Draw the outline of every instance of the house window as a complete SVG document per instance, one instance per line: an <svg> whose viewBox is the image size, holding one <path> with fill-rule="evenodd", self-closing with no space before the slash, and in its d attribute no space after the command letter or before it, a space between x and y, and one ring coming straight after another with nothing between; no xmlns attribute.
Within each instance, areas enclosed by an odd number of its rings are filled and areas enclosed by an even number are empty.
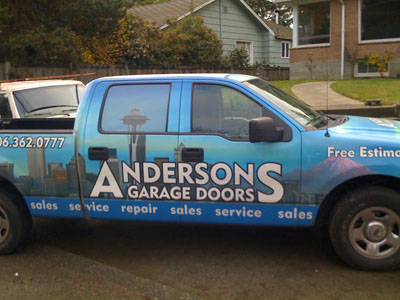
<svg viewBox="0 0 400 300"><path fill-rule="evenodd" d="M400 0L360 0L361 8L361 40L370 40L383 39L400 38Z"/></svg>
<svg viewBox="0 0 400 300"><path fill-rule="evenodd" d="M371 65L364 61L361 61L357 63L355 67L355 76L358 77L377 77L381 76L376 65ZM390 73L387 72L383 73L383 76L388 76L389 74ZM388 70L388 64L386 67L386 70Z"/></svg>
<svg viewBox="0 0 400 300"><path fill-rule="evenodd" d="M288 42L282 42L281 45L281 57L284 58L288 58L290 57L289 46L290 48L290 43Z"/></svg>
<svg viewBox="0 0 400 300"><path fill-rule="evenodd" d="M249 56L249 63L252 64L253 64L253 43L249 41L236 41L236 48L241 48L247 51L247 52Z"/></svg>
<svg viewBox="0 0 400 300"><path fill-rule="evenodd" d="M319 2L321 3L316 3L301 5L298 6L298 45L318 44L329 43L330 41L330 2Z"/></svg>

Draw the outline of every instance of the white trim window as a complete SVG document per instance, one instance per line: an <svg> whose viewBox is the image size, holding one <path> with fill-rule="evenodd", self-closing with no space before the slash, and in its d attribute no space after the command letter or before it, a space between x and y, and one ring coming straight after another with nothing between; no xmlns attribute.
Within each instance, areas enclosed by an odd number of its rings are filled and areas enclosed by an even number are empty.
<svg viewBox="0 0 400 300"><path fill-rule="evenodd" d="M395 41L400 40L400 0L359 0L359 42L366 42Z"/></svg>
<svg viewBox="0 0 400 300"><path fill-rule="evenodd" d="M290 43L288 42L281 42L281 58L290 58Z"/></svg>
<svg viewBox="0 0 400 300"><path fill-rule="evenodd" d="M364 61L360 61L355 65L355 69L354 71L355 77L381 77L381 75L378 71L377 66L369 64ZM388 77L389 75L389 66L386 67L387 72L385 72L382 74L384 77Z"/></svg>
<svg viewBox="0 0 400 300"><path fill-rule="evenodd" d="M297 33L296 38L297 36L296 46L330 44L330 1L321 1L321 2L298 5L297 9L296 20L297 27L293 28Z"/></svg>
<svg viewBox="0 0 400 300"><path fill-rule="evenodd" d="M253 47L253 42L251 41L237 40L236 43L236 48L241 48L247 51L247 52L249 56L249 63L251 66L254 62Z"/></svg>

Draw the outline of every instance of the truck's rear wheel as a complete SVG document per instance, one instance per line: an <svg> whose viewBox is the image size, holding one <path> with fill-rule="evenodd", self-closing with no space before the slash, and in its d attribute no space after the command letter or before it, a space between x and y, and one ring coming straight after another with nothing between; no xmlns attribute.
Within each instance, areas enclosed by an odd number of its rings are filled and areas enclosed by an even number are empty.
<svg viewBox="0 0 400 300"><path fill-rule="evenodd" d="M12 193L10 194L0 189L0 254L7 254L16 250L28 238L31 231L32 223L32 219L26 206L20 197Z"/></svg>
<svg viewBox="0 0 400 300"><path fill-rule="evenodd" d="M339 256L348 264L358 269L378 271L387 270L393 270L400 267L400 194L390 189L382 187L372 187L370 188L360 189L349 194L336 206L331 216L329 229L332 243Z"/></svg>

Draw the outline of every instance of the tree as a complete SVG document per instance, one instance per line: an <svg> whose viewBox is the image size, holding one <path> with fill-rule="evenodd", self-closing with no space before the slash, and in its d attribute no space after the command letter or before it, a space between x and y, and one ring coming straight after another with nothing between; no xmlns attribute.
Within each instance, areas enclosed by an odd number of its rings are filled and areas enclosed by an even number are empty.
<svg viewBox="0 0 400 300"><path fill-rule="evenodd" d="M279 11L279 22L281 25L288 26L292 23L292 9L284 4L276 3L266 0L245 0L246 3L263 19L275 21L276 11Z"/></svg>
<svg viewBox="0 0 400 300"><path fill-rule="evenodd" d="M372 66L375 67L380 74L381 77L383 77L385 72L389 71L388 70L388 66L390 58L394 57L393 56L391 52L387 52L387 50L384 55L380 55L376 53L372 54L367 57L367 64Z"/></svg>
<svg viewBox="0 0 400 300"><path fill-rule="evenodd" d="M101 0L33 0L29 1L23 0L3 0L5 4L16 18L10 29L15 32L22 29L42 27L48 31L57 28L63 28L68 27L78 35L91 36L98 34L106 35L112 33L118 22L126 13L126 0L109 0L105 1Z"/></svg>
<svg viewBox="0 0 400 300"><path fill-rule="evenodd" d="M13 17L9 10L9 9L4 3L0 2L0 57L5 58L7 54L7 50L8 42L6 38L5 37L7 30L7 24L11 22L11 20ZM1 61L1 59L0 58L0 63Z"/></svg>
<svg viewBox="0 0 400 300"><path fill-rule="evenodd" d="M8 56L13 62L17 61L19 65L40 64L52 64L69 62L68 63L76 64L79 62L80 50L76 43L75 35L67 28L57 28L51 31L47 31L41 28L35 28L9 38L8 48Z"/></svg>
<svg viewBox="0 0 400 300"><path fill-rule="evenodd" d="M222 54L222 42L215 33L211 29L204 25L202 17L196 16L189 16L178 22L169 23L169 27L163 32L162 39L160 45L160 60L163 66L169 67L180 66L199 66L207 68L211 68L220 65Z"/></svg>
<svg viewBox="0 0 400 300"><path fill-rule="evenodd" d="M134 7L147 5L154 4L162 2L165 2L169 0L127 0L129 4L128 3L128 7Z"/></svg>
<svg viewBox="0 0 400 300"><path fill-rule="evenodd" d="M117 64L126 63L137 66L155 65L159 50L158 44L160 41L161 31L156 27L147 23L143 19L129 15L119 21L117 30L113 33L111 37L105 39L99 36L92 41L83 51L83 62L91 64Z"/></svg>
<svg viewBox="0 0 400 300"><path fill-rule="evenodd" d="M118 64L125 63L137 66L159 66L163 67L190 66L197 66L207 68L215 67L221 65L222 43L214 32L204 25L201 17L188 17L178 22L171 22L167 29L163 31L139 18L126 14L126 5L135 2L157 2L162 0L32 0L27 2L23 0L3 0L0 4L0 32L1 36L0 51L1 57L6 60L10 60L15 66L34 64L71 64L75 65L82 62L92 64Z"/></svg>
<svg viewBox="0 0 400 300"><path fill-rule="evenodd" d="M156 66L163 67L196 66L207 68L219 66L221 62L222 50L222 43L213 31L204 25L201 17L188 17L178 22L170 22L168 28L162 31L153 25L149 24L142 19L134 16L128 15L119 21L117 30L107 39L97 36L87 47L83 46L83 62L91 64L119 64L124 63L136 66Z"/></svg>
<svg viewBox="0 0 400 300"><path fill-rule="evenodd" d="M229 58L230 64L234 67L247 67L249 64L250 59L248 53L245 49L241 48L236 48L229 54Z"/></svg>
<svg viewBox="0 0 400 300"><path fill-rule="evenodd" d="M80 61L80 47L87 47L97 36L106 37L114 32L119 20L126 14L126 0L36 0L29 1L21 0L2 0L0 5L1 33L0 53L7 59L18 65L30 63L75 63Z"/></svg>

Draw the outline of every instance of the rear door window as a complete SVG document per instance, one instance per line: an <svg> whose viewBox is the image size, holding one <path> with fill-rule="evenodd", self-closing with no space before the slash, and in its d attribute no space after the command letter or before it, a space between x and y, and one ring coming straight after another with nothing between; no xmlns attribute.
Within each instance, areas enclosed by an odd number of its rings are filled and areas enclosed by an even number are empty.
<svg viewBox="0 0 400 300"><path fill-rule="evenodd" d="M103 105L100 123L100 131L107 133L130 133L134 132L157 133L162 133L167 131L167 121L170 92L170 84L130 84L126 85L119 85L111 86L108 91Z"/></svg>

